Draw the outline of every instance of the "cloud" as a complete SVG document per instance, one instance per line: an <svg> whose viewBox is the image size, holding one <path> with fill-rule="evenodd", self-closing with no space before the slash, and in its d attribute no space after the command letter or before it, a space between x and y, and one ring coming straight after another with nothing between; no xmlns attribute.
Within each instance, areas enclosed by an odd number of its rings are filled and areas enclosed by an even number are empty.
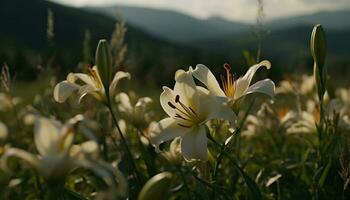
<svg viewBox="0 0 350 200"><path fill-rule="evenodd" d="M140 6L176 10L201 18L206 18L214 15L217 16L221 16L233 20L250 22L255 21L257 9L257 0L55 0L55 1L75 6L94 5L102 5L119 4ZM270 20L276 18L315 12L322 10L335 10L347 8L350 8L350 0L264 0L264 8L266 20Z"/></svg>

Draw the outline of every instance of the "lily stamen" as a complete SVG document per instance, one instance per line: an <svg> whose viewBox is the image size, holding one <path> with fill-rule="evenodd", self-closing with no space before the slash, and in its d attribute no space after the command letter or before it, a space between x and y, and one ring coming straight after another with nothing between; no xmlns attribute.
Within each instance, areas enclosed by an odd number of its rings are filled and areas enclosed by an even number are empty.
<svg viewBox="0 0 350 200"><path fill-rule="evenodd" d="M171 102L169 100L168 105L172 108L179 112L177 113L176 113L174 117L177 118L181 119L191 124L196 121L199 121L199 118L197 114L191 107L187 106L183 103L180 100L180 96L178 95L176 95L175 99L175 103L179 104L181 106L179 107L175 105ZM179 123L179 125L183 127L189 128L191 127L190 125L186 125Z"/></svg>
<svg viewBox="0 0 350 200"><path fill-rule="evenodd" d="M190 120L191 116L192 115L190 115L186 112L180 109L170 102L168 102L168 105L172 108L180 112L186 116L187 117L189 118L186 118L177 113L176 112L176 116L174 117L178 117L186 120Z"/></svg>
<svg viewBox="0 0 350 200"><path fill-rule="evenodd" d="M87 66L86 64L87 69L88 69L91 76L90 77L94 83L95 83L98 88L102 88L102 83L97 72L92 66L88 64Z"/></svg>
<svg viewBox="0 0 350 200"><path fill-rule="evenodd" d="M221 74L222 85L224 92L228 97L234 98L235 93L236 89L236 85L234 76L235 75L231 74L231 68L229 64L225 63L224 66L224 68L226 72L226 80L225 77L222 75Z"/></svg>
<svg viewBox="0 0 350 200"><path fill-rule="evenodd" d="M181 106L190 116L192 118L194 117L198 119L198 116L193 109L189 106L188 107L181 102L180 100L180 96L178 95L176 95L175 102L180 104Z"/></svg>

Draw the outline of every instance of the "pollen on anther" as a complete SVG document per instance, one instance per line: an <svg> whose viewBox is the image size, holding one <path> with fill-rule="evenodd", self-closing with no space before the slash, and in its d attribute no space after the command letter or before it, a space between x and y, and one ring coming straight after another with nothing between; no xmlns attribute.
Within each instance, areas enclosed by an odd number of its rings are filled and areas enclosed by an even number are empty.
<svg viewBox="0 0 350 200"><path fill-rule="evenodd" d="M225 70L230 71L231 69L230 65L227 63L225 63L224 66Z"/></svg>
<svg viewBox="0 0 350 200"><path fill-rule="evenodd" d="M178 95L176 95L175 100L176 103L178 103L180 99L180 96Z"/></svg>
<svg viewBox="0 0 350 200"><path fill-rule="evenodd" d="M175 107L171 102L168 102L168 104L171 108L176 109L176 105Z"/></svg>

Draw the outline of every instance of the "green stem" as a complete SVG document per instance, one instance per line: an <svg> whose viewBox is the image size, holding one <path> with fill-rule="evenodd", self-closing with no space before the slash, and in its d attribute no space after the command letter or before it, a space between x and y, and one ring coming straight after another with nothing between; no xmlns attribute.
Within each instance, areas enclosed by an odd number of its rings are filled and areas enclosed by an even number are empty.
<svg viewBox="0 0 350 200"><path fill-rule="evenodd" d="M102 144L103 148L103 152L102 152L104 157L107 162L109 158L108 151L108 147L106 139L108 138L103 138L105 137L101 138L100 139L100 140Z"/></svg>
<svg viewBox="0 0 350 200"><path fill-rule="evenodd" d="M35 177L36 189L37 187L39 199L43 200L44 199L43 194L43 190L41 185L40 178L37 172L35 171L34 170Z"/></svg>
<svg viewBox="0 0 350 200"><path fill-rule="evenodd" d="M137 132L138 132L137 137L138 142L140 147L141 147L141 154L143 158L143 160L145 164L148 174L149 177L156 175L157 171L148 149L147 148L142 142L140 137L144 135L142 131L138 128L136 128Z"/></svg>
<svg viewBox="0 0 350 200"><path fill-rule="evenodd" d="M114 123L117 128L119 134L124 148L124 150L131 164L131 166L133 169L133 171L138 183L137 186L138 184L137 190L141 184L141 179L136 166L134 158L132 156L131 152L129 148L126 140L118 124L118 122L115 115L113 111L113 109L110 103L107 103L107 106L110 112ZM113 139L111 140L114 142L115 142Z"/></svg>
<svg viewBox="0 0 350 200"><path fill-rule="evenodd" d="M213 138L208 129L207 130L207 135L208 139L212 141L219 149L220 147L220 151L217 157L215 166L213 174L213 181L215 184L213 186L211 195L211 199L215 199L216 191L217 184L216 183L219 170L219 167L222 161L223 155L223 153L225 150L226 145L224 144L222 145Z"/></svg>
<svg viewBox="0 0 350 200"><path fill-rule="evenodd" d="M182 179L184 183L184 187L186 191L187 198L191 199L192 198L188 184L188 183L186 179L185 175L181 168L178 166L176 166L176 168L180 173Z"/></svg>
<svg viewBox="0 0 350 200"><path fill-rule="evenodd" d="M215 188L220 189L220 191L222 191L225 198L226 199L232 199L227 193L225 188L224 187L216 186L209 182L199 177L192 173L192 176L198 181L209 188L213 190Z"/></svg>

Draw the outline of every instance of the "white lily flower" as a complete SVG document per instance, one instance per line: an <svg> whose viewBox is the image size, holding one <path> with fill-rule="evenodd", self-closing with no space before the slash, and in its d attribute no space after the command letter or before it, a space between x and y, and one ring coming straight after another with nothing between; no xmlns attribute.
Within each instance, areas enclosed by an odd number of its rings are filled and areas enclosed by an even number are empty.
<svg viewBox="0 0 350 200"><path fill-rule="evenodd" d="M118 104L118 108L119 112L123 115L124 118L131 122L136 126L140 128L147 126L149 119L149 113L147 113L147 110L152 102L152 99L148 97L143 97L138 99L136 103L133 106L129 97L126 93L123 92L116 95L115 100Z"/></svg>
<svg viewBox="0 0 350 200"><path fill-rule="evenodd" d="M10 171L7 166L7 162L10 157L17 157L22 159L28 163L47 179L50 180L60 180L71 170L81 165L86 165L85 157L86 158L97 155L98 149L98 144L94 141L88 141L78 145L73 145L74 131L74 127L78 122L82 120L82 116L79 115L69 120L64 124L54 120L41 117L38 117L34 122L34 143L40 155L35 155L29 152L16 148L10 148L6 149L0 163L2 168L6 171Z"/></svg>
<svg viewBox="0 0 350 200"><path fill-rule="evenodd" d="M232 100L236 100L248 94L259 92L265 94L273 98L275 93L275 85L273 81L269 79L265 79L257 82L252 85L250 85L253 77L256 72L260 67L264 66L268 69L270 69L271 65L269 61L265 60L261 62L250 67L246 74L242 77L235 80L234 76L231 74L229 65L224 65L226 72L226 79L222 78L222 90L219 84L215 77L209 69L209 68L202 64L198 64L194 70L190 69L193 76L201 82L213 93L218 96L226 97Z"/></svg>
<svg viewBox="0 0 350 200"><path fill-rule="evenodd" d="M3 122L0 121L0 139L6 139L8 135L8 130L6 126Z"/></svg>
<svg viewBox="0 0 350 200"><path fill-rule="evenodd" d="M18 104L21 102L21 98L17 97L10 97L6 94L4 93L0 93L0 111L7 111L5 110L9 109Z"/></svg>
<svg viewBox="0 0 350 200"><path fill-rule="evenodd" d="M296 93L299 94L307 96L313 96L316 91L314 90L316 89L315 84L314 77L312 74L311 76L305 75L300 76L302 77L298 77L298 79L293 81L291 80L284 80L280 82L278 87L276 89L276 94Z"/></svg>
<svg viewBox="0 0 350 200"><path fill-rule="evenodd" d="M250 137L256 135L270 133L280 134L285 132L297 121L298 117L297 112L287 109L280 109L277 111L272 108L268 103L264 103L256 114L250 114L247 118L245 124L245 130L242 131L242 136Z"/></svg>
<svg viewBox="0 0 350 200"><path fill-rule="evenodd" d="M180 164L182 160L181 151L181 138L179 137L177 137L170 143L169 150L163 153L164 156L170 163L175 164Z"/></svg>
<svg viewBox="0 0 350 200"><path fill-rule="evenodd" d="M286 131L287 134L301 134L299 133L306 134L312 134L317 132L316 124L319 119L319 113L314 113L312 114L308 112L304 111L290 111L285 115L285 120L289 122L289 125Z"/></svg>
<svg viewBox="0 0 350 200"><path fill-rule="evenodd" d="M205 88L196 86L193 78L190 72L186 72L183 70L178 70L175 75L176 82L173 90L167 87L163 87L163 91L160 97L160 102L162 107L169 117L162 120L151 130L151 143L158 148L160 143L170 140L176 137L181 137L181 152L187 161L200 160L204 161L208 159L207 151L206 122L212 119L224 119L229 121L233 125L234 125L236 117L235 113L226 106L227 100L224 98L213 95Z"/></svg>
<svg viewBox="0 0 350 200"><path fill-rule="evenodd" d="M73 93L77 92L78 98L79 103L85 95L89 94L98 100L102 101L106 100L106 95L105 90L98 71L98 67L94 66L95 67L89 68L90 74L78 73L68 73L66 80L59 83L55 86L53 94L55 100L60 103L66 101L68 97L72 95ZM116 87L118 83L121 79L126 78L130 79L130 74L126 72L120 71L115 74L115 75L109 87L110 96L114 96ZM77 83L78 79L82 84Z"/></svg>

